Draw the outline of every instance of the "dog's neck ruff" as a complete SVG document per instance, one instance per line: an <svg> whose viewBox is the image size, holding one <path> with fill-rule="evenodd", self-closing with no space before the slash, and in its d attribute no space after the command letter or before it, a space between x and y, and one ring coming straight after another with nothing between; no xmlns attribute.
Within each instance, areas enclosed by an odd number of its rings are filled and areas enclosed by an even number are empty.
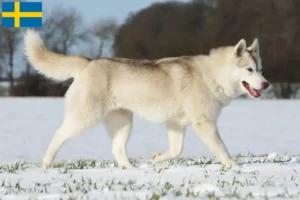
<svg viewBox="0 0 300 200"><path fill-rule="evenodd" d="M216 98L219 102L222 107L228 106L227 105L230 103L231 99L232 98L227 95L226 94L223 87L216 82L216 80L214 80L212 84L211 83L210 88Z"/></svg>

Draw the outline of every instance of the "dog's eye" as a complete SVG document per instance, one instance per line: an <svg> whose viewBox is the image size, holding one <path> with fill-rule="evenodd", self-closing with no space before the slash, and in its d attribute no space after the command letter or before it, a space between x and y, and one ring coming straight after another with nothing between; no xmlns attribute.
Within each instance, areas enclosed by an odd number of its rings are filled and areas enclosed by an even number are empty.
<svg viewBox="0 0 300 200"><path fill-rule="evenodd" d="M252 68L248 68L247 69L249 72L253 72L253 69Z"/></svg>

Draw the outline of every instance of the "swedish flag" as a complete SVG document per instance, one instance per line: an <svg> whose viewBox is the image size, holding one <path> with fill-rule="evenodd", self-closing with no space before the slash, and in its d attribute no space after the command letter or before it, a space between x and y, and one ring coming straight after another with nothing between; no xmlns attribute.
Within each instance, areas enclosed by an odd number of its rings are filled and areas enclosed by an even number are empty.
<svg viewBox="0 0 300 200"><path fill-rule="evenodd" d="M22 28L35 28L42 27L42 2L2 2L2 27L13 28L13 27L17 28L21 27Z"/></svg>

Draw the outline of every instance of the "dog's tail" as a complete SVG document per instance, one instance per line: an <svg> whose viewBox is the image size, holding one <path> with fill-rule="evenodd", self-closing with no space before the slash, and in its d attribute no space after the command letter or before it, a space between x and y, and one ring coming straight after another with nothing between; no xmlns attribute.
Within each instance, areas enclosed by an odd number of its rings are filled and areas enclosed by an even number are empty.
<svg viewBox="0 0 300 200"><path fill-rule="evenodd" d="M36 31L32 30L27 30L24 36L25 54L30 64L39 72L47 77L60 81L66 80L72 77L74 78L86 67L90 60L84 57L76 56L68 56L55 53L47 50L40 36Z"/></svg>

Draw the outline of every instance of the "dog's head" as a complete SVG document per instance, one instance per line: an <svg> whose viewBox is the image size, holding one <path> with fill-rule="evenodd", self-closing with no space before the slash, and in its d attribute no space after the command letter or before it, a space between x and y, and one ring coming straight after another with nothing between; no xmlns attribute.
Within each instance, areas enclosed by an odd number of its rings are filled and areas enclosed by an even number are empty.
<svg viewBox="0 0 300 200"><path fill-rule="evenodd" d="M234 46L232 54L229 59L228 63L230 67L230 79L231 83L230 84L238 94L247 94L252 97L257 98L261 96L263 90L265 90L269 87L269 83L262 75L262 69L261 60L259 52L259 46L258 39L254 40L251 46L247 47L246 42L243 38Z"/></svg>

